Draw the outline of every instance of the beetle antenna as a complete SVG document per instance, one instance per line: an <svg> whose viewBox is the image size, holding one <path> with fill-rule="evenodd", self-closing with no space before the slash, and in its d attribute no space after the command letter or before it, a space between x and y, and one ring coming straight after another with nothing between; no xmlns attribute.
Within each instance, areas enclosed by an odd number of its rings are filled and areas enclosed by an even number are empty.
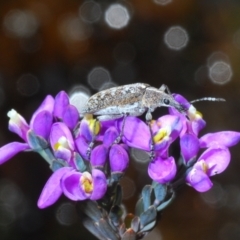
<svg viewBox="0 0 240 240"><path fill-rule="evenodd" d="M221 98L208 97L204 97L204 98L197 99L190 102L191 103L203 101L227 101L225 99Z"/></svg>

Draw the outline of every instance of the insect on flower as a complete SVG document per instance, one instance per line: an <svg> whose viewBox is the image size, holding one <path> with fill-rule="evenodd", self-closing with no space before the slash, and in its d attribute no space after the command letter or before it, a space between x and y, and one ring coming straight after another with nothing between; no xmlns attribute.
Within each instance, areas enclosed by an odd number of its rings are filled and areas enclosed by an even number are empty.
<svg viewBox="0 0 240 240"><path fill-rule="evenodd" d="M122 85L124 86L115 87L105 90L101 91L90 97L81 113L82 114L92 114L97 116L98 120L105 121L103 120L117 119L123 117L123 123L121 131L119 137L115 140L115 144L120 141L123 133L125 122L127 116L139 116L146 112L146 120L149 124L152 119L152 112L158 107L164 106L167 107L172 107L176 108L180 112L185 112L185 108L174 99L166 85L162 85L159 89L152 87L148 84L142 83L134 83L136 84ZM151 143L151 152L154 147Z"/></svg>
<svg viewBox="0 0 240 240"><path fill-rule="evenodd" d="M105 120L116 119L123 117L123 122L121 131L118 137L114 143L118 143L121 139L123 133L125 122L127 116L139 116L146 112L146 120L149 126L149 129L151 133L150 122L152 119L152 112L158 107L173 107L181 113L186 114L186 108L175 100L167 86L163 84L159 89L153 87L148 84L144 83L134 83L136 84L122 85L124 86L115 87L101 91L95 94L89 98L85 106L82 110L80 114L92 114L97 116L98 120L103 121ZM153 154L154 144L152 138L150 148L152 156Z"/></svg>

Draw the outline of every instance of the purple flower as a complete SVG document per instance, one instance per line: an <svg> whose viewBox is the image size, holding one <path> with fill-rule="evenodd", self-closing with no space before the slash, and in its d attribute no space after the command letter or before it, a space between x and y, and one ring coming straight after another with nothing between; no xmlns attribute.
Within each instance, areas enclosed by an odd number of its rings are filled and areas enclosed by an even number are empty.
<svg viewBox="0 0 240 240"><path fill-rule="evenodd" d="M99 168L104 167L105 164L108 157L108 148L106 147L102 144L97 146L92 150L90 158L91 166L95 168Z"/></svg>
<svg viewBox="0 0 240 240"><path fill-rule="evenodd" d="M99 121L95 120L91 114L87 114L82 120L80 124L79 131L77 136L75 140L76 148L83 158L88 159L87 152L89 148L89 145L92 141L94 136L98 134L101 128Z"/></svg>
<svg viewBox="0 0 240 240"><path fill-rule="evenodd" d="M62 182L63 193L70 199L75 201L88 199L93 200L98 200L102 198L105 194L107 189L107 181L104 173L101 171L97 169L93 169L91 175L89 172L85 172L81 173L74 170L65 174L63 177Z"/></svg>
<svg viewBox="0 0 240 240"><path fill-rule="evenodd" d="M49 206L53 204L58 200L62 193L71 200L76 201L89 199L92 200L98 200L102 198L105 194L107 190L107 181L104 173L97 169L93 169L91 175L89 172L85 172L81 173L70 167L63 167L54 172L49 179L45 185L39 198L38 203L38 208L44 208Z"/></svg>
<svg viewBox="0 0 240 240"><path fill-rule="evenodd" d="M191 162L191 160L195 160L194 159L197 155L200 147L199 146L199 141L197 137L193 134L191 134L185 133L180 139L180 145L181 153L185 164L186 166L188 162Z"/></svg>
<svg viewBox="0 0 240 240"><path fill-rule="evenodd" d="M174 158L172 157L170 157L166 159L160 158L162 157L158 157L151 162L150 163L148 167L148 173L151 178L152 179L157 182L162 183L167 183L171 181L175 177L177 170L176 164Z"/></svg>
<svg viewBox="0 0 240 240"><path fill-rule="evenodd" d="M182 129L182 122L181 122L179 117L171 115L166 115L157 119L151 126L153 134L153 139L155 146L155 150L159 152L160 151L165 152L169 147L172 142L174 142L179 135Z"/></svg>
<svg viewBox="0 0 240 240"><path fill-rule="evenodd" d="M197 191L202 192L208 191L212 186L213 184L210 179L211 176L218 174L224 171L227 167L230 161L230 154L229 149L223 146L216 146L215 144L215 147L211 147L206 150L199 158L192 168L188 173L186 177L186 182L191 186L197 190Z"/></svg>
<svg viewBox="0 0 240 240"><path fill-rule="evenodd" d="M157 121L153 121L152 127L153 139L155 146L155 150L165 152L172 142L178 137L180 132L182 129L182 124L178 116L168 115L164 115L166 116L160 117ZM141 149L146 151L150 151L150 147L151 135L148 127L146 123L135 117L127 117L125 124L123 138L123 142L127 144L128 146ZM122 127L122 121L119 121L118 126L119 131Z"/></svg>
<svg viewBox="0 0 240 240"><path fill-rule="evenodd" d="M68 95L63 91L62 91L58 93L55 98L55 103L53 113L54 117L61 120L72 130L76 126L79 119L79 114L75 106L74 106L70 104Z"/></svg>
<svg viewBox="0 0 240 240"><path fill-rule="evenodd" d="M210 133L209 133L203 136L199 139L201 149L202 148L206 148L211 147L215 145L222 145L226 147L231 147L237 144L240 140L240 134L239 132L229 131L220 131L222 132Z"/></svg>
<svg viewBox="0 0 240 240"><path fill-rule="evenodd" d="M49 140L55 157L64 161L65 161L65 164L79 170L82 168L82 158L79 154L75 146L74 140L69 128L67 127L65 123L61 122L58 122L53 124L51 130Z"/></svg>
<svg viewBox="0 0 240 240"><path fill-rule="evenodd" d="M169 108L169 112L171 115L175 115L180 117L182 122L183 126L180 136L180 137L184 135L186 133L191 133L197 136L198 136L200 130L204 128L206 124L202 117L202 114L196 110L196 108L183 97L182 96L178 94L174 94L174 99L178 102L183 106L185 107L186 111L186 116L185 116L177 111L177 110L173 108Z"/></svg>
<svg viewBox="0 0 240 240"><path fill-rule="evenodd" d="M74 141L71 133L69 129L65 124L66 123L58 122L53 124L51 129L50 136L49 140L55 156L68 162L71 160L74 149Z"/></svg>
<svg viewBox="0 0 240 240"><path fill-rule="evenodd" d="M129 162L129 158L128 154L126 150L123 145L114 144L110 149L109 155L109 159L111 172L119 172L121 173L125 171L128 166Z"/></svg>
<svg viewBox="0 0 240 240"><path fill-rule="evenodd" d="M105 164L107 159L109 158L109 162L111 171L112 173L115 172L121 173L125 171L129 163L129 158L127 150L126 145L122 144L114 144L115 139L119 136L119 134L116 128L112 126L107 129L103 137L103 143L97 146L92 150L91 155L90 161L93 168L94 167L95 168L104 167Z"/></svg>
<svg viewBox="0 0 240 240"><path fill-rule="evenodd" d="M8 115L10 119L9 122L9 130L15 133L21 137L26 143L13 142L6 145L0 148L0 164L4 163L16 154L20 152L28 149L32 149L38 151L41 149L37 149L35 142L31 141L30 135L32 131L38 137L46 140L49 136L50 131L53 119L52 112L53 112L54 100L52 96L48 95L40 106L35 112L32 117L30 121L30 125L28 125L24 118L20 115L14 110L8 111Z"/></svg>

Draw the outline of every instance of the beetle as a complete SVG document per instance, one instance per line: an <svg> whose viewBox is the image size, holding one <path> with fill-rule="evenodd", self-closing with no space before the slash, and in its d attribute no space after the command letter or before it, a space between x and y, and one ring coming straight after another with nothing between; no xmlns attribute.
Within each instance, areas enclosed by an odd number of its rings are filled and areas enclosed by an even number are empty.
<svg viewBox="0 0 240 240"><path fill-rule="evenodd" d="M127 116L139 116L146 112L146 116L145 116L149 129L151 137L150 148L151 153L150 154L152 160L154 156L154 146L152 130L151 131L150 123L152 119L152 112L158 107L172 107L176 109L181 113L186 114L187 109L182 105L175 100L170 91L168 87L164 84L158 89L149 85L145 83L135 83L111 88L101 91L95 94L89 98L84 108L81 110L80 114L92 114L97 116L98 120L102 121L124 117L121 131L119 135L113 143L119 143L122 137L126 119ZM191 102L206 101L226 101L220 98L216 98L206 97L207 98L198 99ZM93 146L94 138L89 146L88 153L88 157Z"/></svg>
<svg viewBox="0 0 240 240"><path fill-rule="evenodd" d="M122 137L126 119L127 116L139 116L146 112L146 120L148 124L151 136L150 149L151 153L150 155L152 160L154 155L153 151L154 147L152 132L150 126L150 122L152 119L152 112L158 107L172 107L176 108L179 112L183 113L185 112L185 108L173 98L167 86L163 84L159 89L153 87L148 84L144 83L134 83L136 84L131 84L115 87L101 91L95 94L89 98L84 108L82 109L80 114L92 114L97 116L98 120L102 121L124 117L121 131L119 135L113 143L119 143ZM94 143L95 138L93 138L92 142L91 142L87 151L87 155L89 156Z"/></svg>
<svg viewBox="0 0 240 240"><path fill-rule="evenodd" d="M115 87L101 91L95 94L89 98L85 106L81 112L83 114L90 113L97 116L99 120L104 120L115 119L123 117L127 115L134 116L139 116L146 112L146 120L151 122L152 118L152 112L158 107L164 106L167 107L172 107L176 108L180 112L184 112L185 108L174 99L166 85L162 85L159 89L153 87L148 84L144 83L134 83L136 84L131 84Z"/></svg>

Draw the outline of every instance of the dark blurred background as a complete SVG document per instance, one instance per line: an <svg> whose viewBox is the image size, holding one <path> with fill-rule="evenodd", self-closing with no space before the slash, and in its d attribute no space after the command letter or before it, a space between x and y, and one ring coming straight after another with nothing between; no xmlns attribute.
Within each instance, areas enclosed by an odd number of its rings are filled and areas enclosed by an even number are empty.
<svg viewBox="0 0 240 240"><path fill-rule="evenodd" d="M98 91L109 87L137 82L145 82L159 88L164 82L174 92L180 93L190 100L207 96L226 98L226 103L203 102L194 104L203 114L208 125L201 134L212 131L229 130L240 131L240 94L240 2L236 0L194 0L131 0L121 1L39 0L8 0L0 2L0 108L1 114L0 145L13 141L19 141L19 137L7 131L8 119L6 113L13 108L29 120L34 111L47 94L55 95L60 90L64 90L71 95L71 101L81 107L88 96ZM63 197L55 205L40 211L36 204L43 186L51 173L47 164L35 153L21 153L0 167L0 240L21 239L38 240L42 239L57 240L67 239L71 240L94 239L81 225L76 215L73 203ZM231 149L232 159L230 166L224 173L214 178L214 188L207 193L200 194L187 186L180 191L174 203L165 210L162 218L157 227L146 239L181 240L210 240L214 239L225 240L240 240L240 158L238 154L240 145ZM146 171L147 167L146 159L142 153L133 150L131 168L122 182L127 211L132 212L139 193L143 185L149 182Z"/></svg>

